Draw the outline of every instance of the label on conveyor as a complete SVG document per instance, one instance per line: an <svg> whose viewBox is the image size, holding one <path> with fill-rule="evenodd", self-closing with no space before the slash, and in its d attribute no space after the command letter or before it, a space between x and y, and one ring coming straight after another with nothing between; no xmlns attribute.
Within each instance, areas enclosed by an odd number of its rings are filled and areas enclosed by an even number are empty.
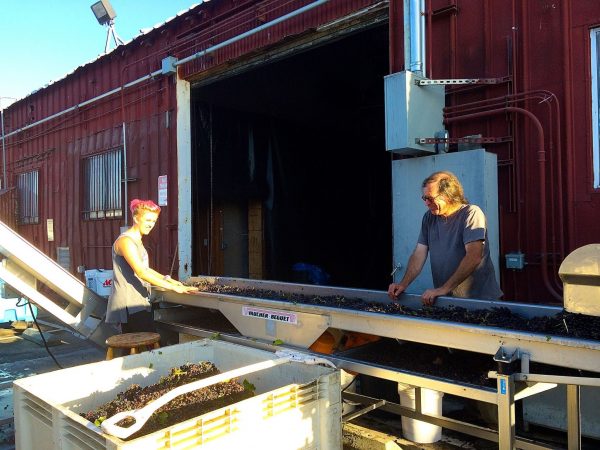
<svg viewBox="0 0 600 450"><path fill-rule="evenodd" d="M243 316L252 317L261 319L265 319L292 324L297 324L297 314L286 311L280 311L261 308L247 306L243 306L242 311Z"/></svg>

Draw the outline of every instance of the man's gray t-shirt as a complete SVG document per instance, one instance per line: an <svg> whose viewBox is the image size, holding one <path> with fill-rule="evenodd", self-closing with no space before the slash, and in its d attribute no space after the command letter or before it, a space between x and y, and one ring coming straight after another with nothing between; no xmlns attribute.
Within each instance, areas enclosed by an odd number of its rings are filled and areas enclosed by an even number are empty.
<svg viewBox="0 0 600 450"><path fill-rule="evenodd" d="M421 231L418 243L428 246L434 287L438 288L444 284L456 270L466 253L465 244L479 240L484 241L483 257L481 262L471 275L452 291L451 295L455 297L489 299L499 299L503 294L496 280L494 269L490 256L485 216L480 208L475 205L465 205L456 212L447 218L433 214L428 210L423 217Z"/></svg>

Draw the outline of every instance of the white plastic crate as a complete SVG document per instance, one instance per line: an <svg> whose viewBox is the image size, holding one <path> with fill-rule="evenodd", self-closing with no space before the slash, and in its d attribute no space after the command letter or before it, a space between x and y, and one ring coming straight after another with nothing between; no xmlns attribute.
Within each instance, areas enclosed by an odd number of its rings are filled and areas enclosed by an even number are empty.
<svg viewBox="0 0 600 450"><path fill-rule="evenodd" d="M111 293L113 281L113 270L103 269L91 269L85 271L86 286L97 294L103 297L107 298Z"/></svg>
<svg viewBox="0 0 600 450"><path fill-rule="evenodd" d="M200 448L204 450L227 449L341 449L341 400L339 371L326 367L290 362L243 376L256 387L256 395L251 398L211 412L136 439L127 441L105 434L96 426L78 415L109 401L133 383L145 386L155 383L172 368L188 362L211 361L223 372L275 358L273 353L219 341L200 340L106 361L56 371L19 380L14 383L14 401L16 448L23 450L121 449L125 450L182 449Z"/></svg>

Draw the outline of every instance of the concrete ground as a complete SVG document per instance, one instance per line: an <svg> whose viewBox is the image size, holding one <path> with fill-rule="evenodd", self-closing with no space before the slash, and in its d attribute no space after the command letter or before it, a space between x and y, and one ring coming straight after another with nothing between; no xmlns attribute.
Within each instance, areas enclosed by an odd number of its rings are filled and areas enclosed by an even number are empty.
<svg viewBox="0 0 600 450"><path fill-rule="evenodd" d="M12 398L12 382L18 379L48 372L59 369L43 344L37 328L16 329L9 323L0 323L0 450L14 449L14 432ZM49 349L58 363L64 368L105 360L105 351L89 341L77 336L62 326L51 316L40 310L38 321L48 343Z"/></svg>
<svg viewBox="0 0 600 450"><path fill-rule="evenodd" d="M429 444L418 444L405 439L403 435L400 417L375 417L371 415L365 415L345 424L343 428L343 436L344 450L472 450L488 450L497 449L499 445L495 443L443 430L441 439L437 442Z"/></svg>

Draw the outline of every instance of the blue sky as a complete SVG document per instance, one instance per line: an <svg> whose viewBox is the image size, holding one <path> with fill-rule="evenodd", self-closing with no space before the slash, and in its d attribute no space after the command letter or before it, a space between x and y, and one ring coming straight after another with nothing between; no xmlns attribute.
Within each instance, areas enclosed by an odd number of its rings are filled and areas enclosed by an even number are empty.
<svg viewBox="0 0 600 450"><path fill-rule="evenodd" d="M97 0L0 0L0 40L1 44L0 73L0 107L6 107L12 101L6 97L22 98L52 81L60 79L77 67L96 58L104 52L107 30L97 22L90 7ZM126 42L139 34L141 29L150 28L201 2L201 0L109 0L117 15L115 22L115 29L120 38Z"/></svg>

